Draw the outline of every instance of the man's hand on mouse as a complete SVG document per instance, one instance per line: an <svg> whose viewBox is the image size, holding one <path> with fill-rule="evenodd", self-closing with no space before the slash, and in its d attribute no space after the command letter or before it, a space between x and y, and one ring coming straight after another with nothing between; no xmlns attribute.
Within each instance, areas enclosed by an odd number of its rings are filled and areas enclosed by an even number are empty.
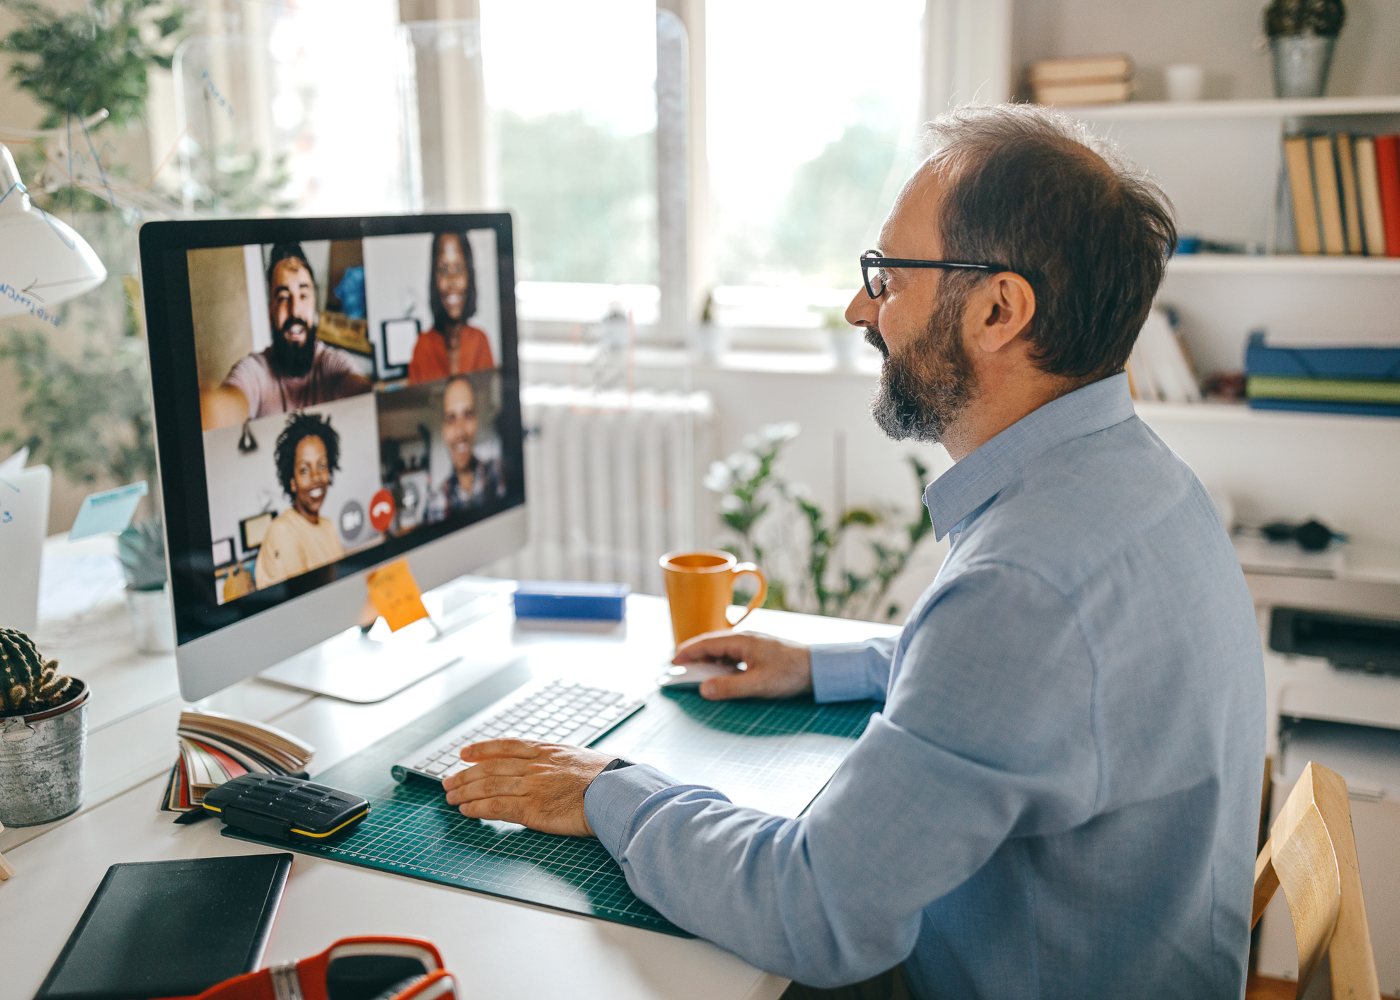
<svg viewBox="0 0 1400 1000"><path fill-rule="evenodd" d="M443 780L447 803L458 807L464 817L516 822L542 832L576 836L593 836L584 812L584 794L592 781L615 756L578 747L513 739L496 739L464 746L459 756L472 766Z"/></svg>
<svg viewBox="0 0 1400 1000"><path fill-rule="evenodd" d="M690 639L678 648L671 663L678 665L707 661L747 664L745 670L705 680L699 689L702 696L711 700L746 698L782 699L810 692L812 688L810 651L807 647L760 634L725 631L709 633Z"/></svg>

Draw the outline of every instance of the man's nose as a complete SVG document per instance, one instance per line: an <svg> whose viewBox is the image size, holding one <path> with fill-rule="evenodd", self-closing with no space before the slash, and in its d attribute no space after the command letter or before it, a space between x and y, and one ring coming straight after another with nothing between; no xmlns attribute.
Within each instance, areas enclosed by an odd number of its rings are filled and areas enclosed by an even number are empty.
<svg viewBox="0 0 1400 1000"><path fill-rule="evenodd" d="M847 322L852 326L866 328L874 326L878 315L878 302L871 298L864 288L859 288L855 292L851 301L848 305L844 315Z"/></svg>

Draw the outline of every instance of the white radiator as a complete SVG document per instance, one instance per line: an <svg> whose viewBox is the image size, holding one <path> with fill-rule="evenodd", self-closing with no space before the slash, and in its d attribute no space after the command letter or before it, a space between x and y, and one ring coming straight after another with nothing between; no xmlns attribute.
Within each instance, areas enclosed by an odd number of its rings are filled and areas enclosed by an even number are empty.
<svg viewBox="0 0 1400 1000"><path fill-rule="evenodd" d="M709 537L699 520L712 514L700 481L714 454L712 404L708 394L606 391L536 384L522 389L529 540L523 551L490 567L492 574L529 580L574 580L627 582L635 592L664 593L657 559L668 550L695 546L698 537Z"/></svg>

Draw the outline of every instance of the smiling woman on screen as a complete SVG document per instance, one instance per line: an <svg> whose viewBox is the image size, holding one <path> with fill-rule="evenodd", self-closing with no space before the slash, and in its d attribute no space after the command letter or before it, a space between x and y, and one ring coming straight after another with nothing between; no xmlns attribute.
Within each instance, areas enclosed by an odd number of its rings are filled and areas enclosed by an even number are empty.
<svg viewBox="0 0 1400 1000"><path fill-rule="evenodd" d="M279 482L293 504L269 524L258 554L255 570L256 584L260 589L342 558L344 552L335 524L321 514L327 493L339 468L339 437L327 418L308 413L294 413L276 441L275 457Z"/></svg>
<svg viewBox="0 0 1400 1000"><path fill-rule="evenodd" d="M468 323L476 311L477 296L471 247L466 233L437 233L432 240L429 291L434 327L419 336L409 366L409 381L414 384L443 379L456 374L495 367L486 333Z"/></svg>

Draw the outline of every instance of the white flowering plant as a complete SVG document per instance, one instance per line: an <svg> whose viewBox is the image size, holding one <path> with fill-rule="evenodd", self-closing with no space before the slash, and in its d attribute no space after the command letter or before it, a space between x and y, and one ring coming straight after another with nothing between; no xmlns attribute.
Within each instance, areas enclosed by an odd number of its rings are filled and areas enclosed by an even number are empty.
<svg viewBox="0 0 1400 1000"><path fill-rule="evenodd" d="M719 495L719 519L731 534L719 543L742 559L756 562L769 578L765 607L842 617L892 620L901 612L897 604L887 600L889 590L932 527L921 503L912 515L893 506L848 506L833 517L811 498L802 484L789 482L778 467L783 448L801 432L796 423L771 424L744 438L742 448L721 461L713 462L703 482L707 489ZM930 470L913 455L907 457L920 497ZM859 540L865 542L863 552L842 544ZM855 571L842 557L849 556L863 568Z"/></svg>

